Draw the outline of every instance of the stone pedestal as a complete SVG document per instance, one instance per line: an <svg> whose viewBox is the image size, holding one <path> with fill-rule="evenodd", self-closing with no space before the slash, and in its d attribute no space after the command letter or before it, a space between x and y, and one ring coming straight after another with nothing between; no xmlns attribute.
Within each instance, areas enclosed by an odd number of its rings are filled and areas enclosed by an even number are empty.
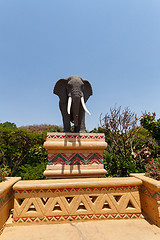
<svg viewBox="0 0 160 240"><path fill-rule="evenodd" d="M75 178L92 177L90 178L97 177L104 177L104 174L106 174L106 170L104 169L103 160L103 150L107 147L107 143L105 141L105 135L97 133L47 133L47 138L44 144L44 148L48 150L48 161L46 169L44 172L45 179Z"/></svg>

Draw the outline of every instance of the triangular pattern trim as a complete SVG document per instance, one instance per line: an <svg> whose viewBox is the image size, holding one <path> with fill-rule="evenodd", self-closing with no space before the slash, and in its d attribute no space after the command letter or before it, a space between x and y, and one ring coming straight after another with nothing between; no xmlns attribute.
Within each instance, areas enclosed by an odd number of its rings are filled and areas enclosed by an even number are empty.
<svg viewBox="0 0 160 240"><path fill-rule="evenodd" d="M50 138L57 139L105 139L105 136L103 135L97 135L99 136L93 135L67 135L66 132L64 136L63 134L61 135L51 134L47 134L47 138L52 139Z"/></svg>
<svg viewBox="0 0 160 240"><path fill-rule="evenodd" d="M13 218L14 223L23 223L40 222L52 222L54 223L62 221L65 222L63 221L69 222L67 221L82 220L96 220L113 219L126 219L143 218L143 216L141 213L127 214L121 214L118 213L114 214L88 214L70 215L61 215L53 216L37 217L33 217L17 218Z"/></svg>
<svg viewBox="0 0 160 240"><path fill-rule="evenodd" d="M139 186L118 186L114 187L101 187L103 188L97 187L88 187L87 186L86 191L105 191L110 192L126 190L138 190ZM66 191L69 192L72 190L72 191L76 191L77 192L82 190L82 188L62 188L60 189L35 189L34 191L37 193L43 193L50 192L55 193L55 191L60 192ZM16 192L20 195L24 193L26 193L25 189L20 192L18 191ZM31 193L33 192L28 193L27 191L27 195L33 194ZM84 191L84 188L83 189Z"/></svg>
<svg viewBox="0 0 160 240"><path fill-rule="evenodd" d="M156 199L154 200L160 201L160 191L157 192L152 190L149 188L143 186L143 185L141 186L140 187L140 191L144 194L151 198Z"/></svg>

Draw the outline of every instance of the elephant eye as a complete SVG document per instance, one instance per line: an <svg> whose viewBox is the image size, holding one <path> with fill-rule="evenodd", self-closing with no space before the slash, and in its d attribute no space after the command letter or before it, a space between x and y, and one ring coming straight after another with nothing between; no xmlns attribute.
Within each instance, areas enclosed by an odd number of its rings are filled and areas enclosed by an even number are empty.
<svg viewBox="0 0 160 240"><path fill-rule="evenodd" d="M68 91L70 91L72 89L72 85L68 83L67 86Z"/></svg>
<svg viewBox="0 0 160 240"><path fill-rule="evenodd" d="M84 84L83 85L82 83L81 88L84 89Z"/></svg>

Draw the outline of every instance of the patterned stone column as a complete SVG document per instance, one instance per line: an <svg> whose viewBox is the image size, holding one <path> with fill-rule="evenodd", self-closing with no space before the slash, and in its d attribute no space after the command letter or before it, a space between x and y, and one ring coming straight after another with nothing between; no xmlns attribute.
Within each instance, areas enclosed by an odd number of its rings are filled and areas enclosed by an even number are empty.
<svg viewBox="0 0 160 240"><path fill-rule="evenodd" d="M48 161L46 169L44 172L44 176L48 179L59 178L68 178L97 177L104 177L104 174L106 174L106 170L104 169L103 160L103 150L107 147L107 143L105 141L105 135L97 133L47 133L47 138L43 146L48 150Z"/></svg>

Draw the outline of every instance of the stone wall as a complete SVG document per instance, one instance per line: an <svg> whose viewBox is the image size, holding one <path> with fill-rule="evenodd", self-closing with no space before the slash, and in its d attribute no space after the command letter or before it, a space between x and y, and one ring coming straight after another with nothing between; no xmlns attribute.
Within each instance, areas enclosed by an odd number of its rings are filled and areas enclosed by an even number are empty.
<svg viewBox="0 0 160 240"><path fill-rule="evenodd" d="M14 207L14 223L37 223L42 222L51 223L74 221L109 219L116 219L141 218L141 210L139 194L139 187L142 181L131 177L129 178L106 178L72 179L47 180L35 181L20 181L14 185L15 194Z"/></svg>
<svg viewBox="0 0 160 240"><path fill-rule="evenodd" d="M160 227L160 181L155 180L148 177L145 177L144 174L132 174L130 175L136 177L141 180L143 184L140 187L140 197L142 209L145 214L158 226Z"/></svg>
<svg viewBox="0 0 160 240"><path fill-rule="evenodd" d="M11 178L6 178L6 180L5 181L0 183L0 229L2 228L9 216L11 208L12 209L13 209L14 201L14 196L13 185L22 178L18 177L9 177Z"/></svg>

